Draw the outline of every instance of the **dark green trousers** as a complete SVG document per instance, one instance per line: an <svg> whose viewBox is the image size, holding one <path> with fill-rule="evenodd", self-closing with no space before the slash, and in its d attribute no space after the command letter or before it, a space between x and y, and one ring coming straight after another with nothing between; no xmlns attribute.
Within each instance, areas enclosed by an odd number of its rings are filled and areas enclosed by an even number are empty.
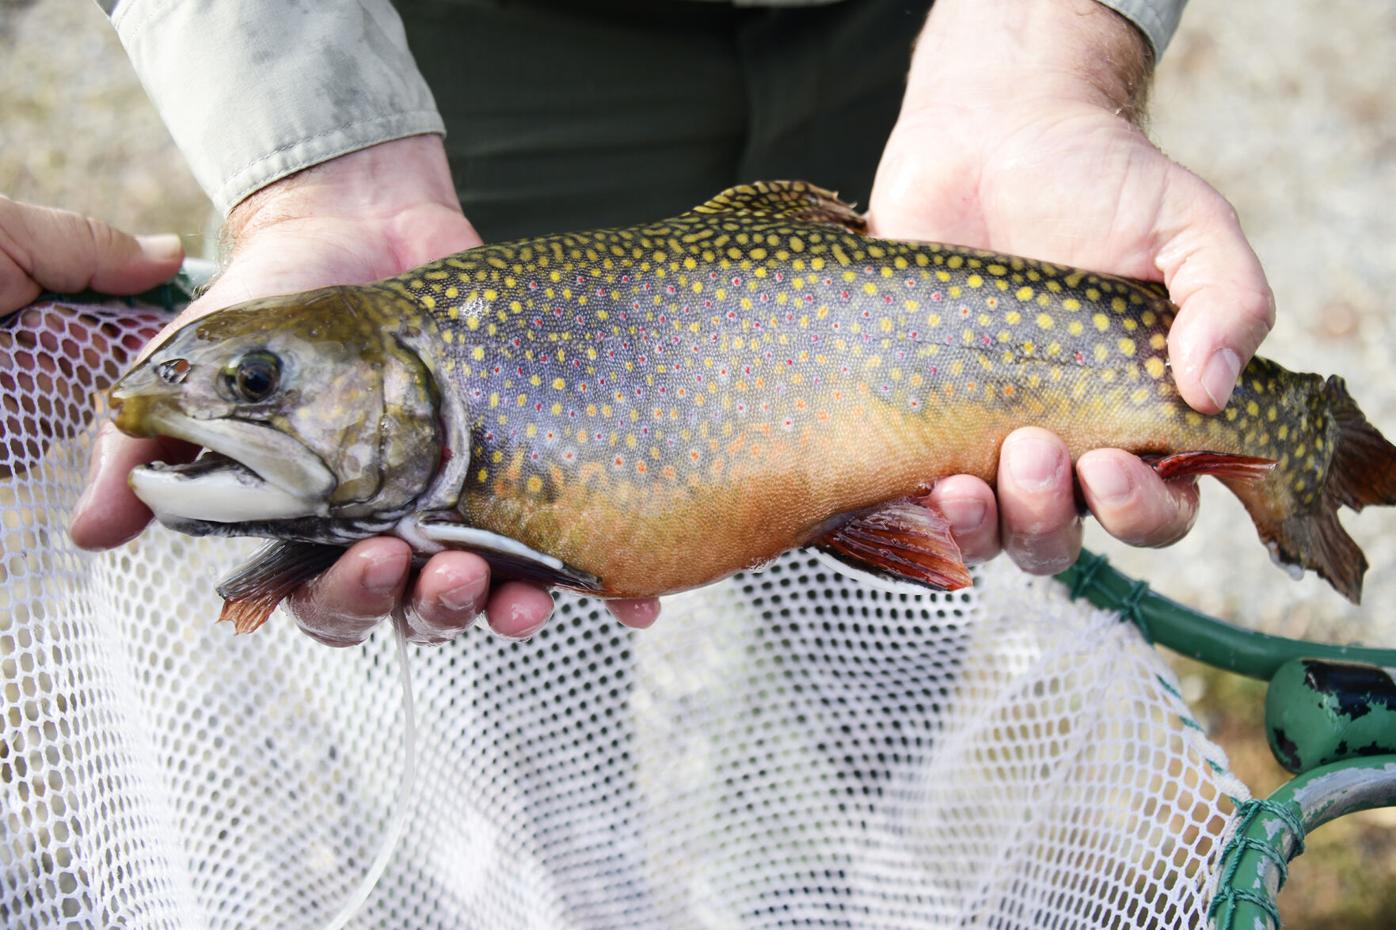
<svg viewBox="0 0 1396 930"><path fill-rule="evenodd" d="M851 0L819 7L753 8L680 0L398 0L411 47L445 118L450 165L467 215L488 242L591 226L630 224L679 212L740 181L800 178L840 191L846 198L866 205L881 150L898 112L913 40L922 25L931 0Z"/></svg>

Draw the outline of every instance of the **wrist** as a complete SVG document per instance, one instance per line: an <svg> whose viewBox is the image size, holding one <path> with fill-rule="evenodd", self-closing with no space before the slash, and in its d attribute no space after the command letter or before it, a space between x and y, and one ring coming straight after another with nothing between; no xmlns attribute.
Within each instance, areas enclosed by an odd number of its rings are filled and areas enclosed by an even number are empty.
<svg viewBox="0 0 1396 930"><path fill-rule="evenodd" d="M438 135L416 135L386 142L339 156L281 179L249 195L231 209L224 227L224 238L234 247L243 239L284 222L305 218L391 222L406 213L425 207L461 212L441 139Z"/></svg>
<svg viewBox="0 0 1396 930"><path fill-rule="evenodd" d="M995 108L999 102L1040 106L1053 101L1102 107L1136 123L1142 118L1153 58L1148 42L1131 22L1096 0L938 0L918 41L909 76L903 113L948 105L982 110Z"/></svg>

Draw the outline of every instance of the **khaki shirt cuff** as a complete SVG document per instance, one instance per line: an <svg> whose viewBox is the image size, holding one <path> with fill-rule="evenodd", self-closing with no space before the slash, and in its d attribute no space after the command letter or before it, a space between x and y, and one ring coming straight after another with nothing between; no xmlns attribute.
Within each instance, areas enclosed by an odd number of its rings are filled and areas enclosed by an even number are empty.
<svg viewBox="0 0 1396 930"><path fill-rule="evenodd" d="M112 22L144 86L204 190L224 214L245 197L279 178L351 151L410 135L445 132L435 102L408 49L401 21L388 0L367 0L289 4L281 0L122 0L112 14Z"/></svg>
<svg viewBox="0 0 1396 930"><path fill-rule="evenodd" d="M1136 25L1149 41L1156 62L1162 55L1177 29L1187 0L1098 0L1104 5L1118 12Z"/></svg>

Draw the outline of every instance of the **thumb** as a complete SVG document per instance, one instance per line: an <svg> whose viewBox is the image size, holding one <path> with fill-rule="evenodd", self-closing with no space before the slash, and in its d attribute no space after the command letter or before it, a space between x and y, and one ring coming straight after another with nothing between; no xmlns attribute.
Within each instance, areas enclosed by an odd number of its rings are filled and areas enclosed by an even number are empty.
<svg viewBox="0 0 1396 930"><path fill-rule="evenodd" d="M102 425L94 442L86 489L76 505L69 529L70 536L79 548L94 550L115 547L138 535L153 515L128 486L127 477L133 467L159 459L171 462L189 461L196 450L187 444L165 439L138 439L121 434L111 422Z"/></svg>
<svg viewBox="0 0 1396 930"><path fill-rule="evenodd" d="M1257 256L1246 239L1234 209L1210 184L1177 166L1161 206L1156 264L1179 311L1169 331L1169 354L1175 381L1186 403L1203 414L1220 412L1232 394L1237 376L1275 323L1274 298Z"/></svg>
<svg viewBox="0 0 1396 930"><path fill-rule="evenodd" d="M184 253L177 235L133 236L100 221L66 211L19 203L0 197L0 309L13 309L30 301L42 289L72 293L89 287L116 294L136 293L170 278L178 269Z"/></svg>

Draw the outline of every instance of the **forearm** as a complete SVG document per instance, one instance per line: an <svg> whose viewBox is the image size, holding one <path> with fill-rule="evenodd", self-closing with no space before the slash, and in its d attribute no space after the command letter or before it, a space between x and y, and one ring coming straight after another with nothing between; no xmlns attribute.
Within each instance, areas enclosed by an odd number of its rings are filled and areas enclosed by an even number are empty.
<svg viewBox="0 0 1396 930"><path fill-rule="evenodd" d="M433 99L408 50L400 20L388 0L360 0L292 6L273 0L230 3L217 0L120 0L102 0L138 74L205 191L224 214L250 194L283 177L328 160L385 141L444 130Z"/></svg>
<svg viewBox="0 0 1396 930"><path fill-rule="evenodd" d="M910 70L904 112L956 102L971 108L979 101L1065 100L1100 105L1136 121L1141 118L1154 56L1147 40L1131 22L1097 0L938 0L917 45Z"/></svg>

